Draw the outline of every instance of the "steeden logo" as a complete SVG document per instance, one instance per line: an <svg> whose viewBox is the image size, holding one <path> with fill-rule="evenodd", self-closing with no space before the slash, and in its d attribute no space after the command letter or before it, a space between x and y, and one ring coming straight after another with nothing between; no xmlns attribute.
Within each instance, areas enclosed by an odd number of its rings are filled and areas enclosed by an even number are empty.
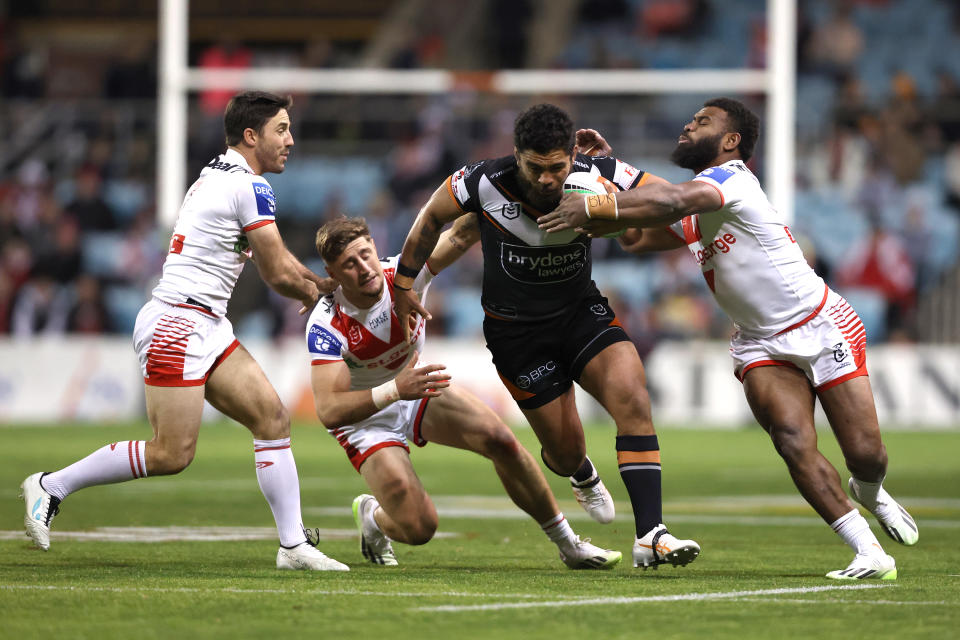
<svg viewBox="0 0 960 640"><path fill-rule="evenodd" d="M256 463L256 467L259 471L259 469L263 469L273 465L275 463L271 461L257 461Z"/></svg>

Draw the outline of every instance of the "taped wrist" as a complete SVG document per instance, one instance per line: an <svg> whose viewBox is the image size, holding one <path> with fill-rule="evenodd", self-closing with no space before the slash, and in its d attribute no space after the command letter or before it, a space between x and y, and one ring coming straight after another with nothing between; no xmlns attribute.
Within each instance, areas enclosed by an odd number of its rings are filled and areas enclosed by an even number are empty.
<svg viewBox="0 0 960 640"><path fill-rule="evenodd" d="M400 397L395 378L385 383L371 389L372 399L374 404L378 409L382 409L399 400Z"/></svg>
<svg viewBox="0 0 960 640"><path fill-rule="evenodd" d="M585 208L588 219L602 219L615 220L619 218L617 202L614 194L608 193L606 194L588 194L584 196Z"/></svg>

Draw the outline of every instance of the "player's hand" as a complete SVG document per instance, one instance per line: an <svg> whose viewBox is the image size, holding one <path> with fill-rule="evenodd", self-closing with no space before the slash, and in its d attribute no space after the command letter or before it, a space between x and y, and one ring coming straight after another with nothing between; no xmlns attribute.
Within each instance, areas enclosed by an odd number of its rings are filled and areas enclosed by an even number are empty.
<svg viewBox="0 0 960 640"><path fill-rule="evenodd" d="M311 311L319 299L320 295L318 287L314 282L308 279L304 279L304 287L307 291L300 298L302 305L298 312L301 316Z"/></svg>
<svg viewBox="0 0 960 640"><path fill-rule="evenodd" d="M437 364L427 365L419 368L415 367L419 355L414 354L407 365L401 371L395 379L400 398L404 400L412 400L431 397L437 397L442 395L442 389L450 386L450 375L441 372L445 371L445 365Z"/></svg>
<svg viewBox="0 0 960 640"><path fill-rule="evenodd" d="M576 151L585 155L593 157L600 156L609 156L612 152L612 148L602 136L599 132L593 129L581 129L576 132Z"/></svg>
<svg viewBox="0 0 960 640"><path fill-rule="evenodd" d="M412 330L416 325L416 316L418 315L426 320L432 319L432 315L427 310L420 302L418 295L412 290L407 290L394 288L394 309L401 327L404 331L405 340L409 341L411 336Z"/></svg>
<svg viewBox="0 0 960 640"><path fill-rule="evenodd" d="M319 277L314 281L318 288L320 296L328 295L336 289L339 284L336 280L330 277Z"/></svg>
<svg viewBox="0 0 960 640"><path fill-rule="evenodd" d="M553 211L538 218L537 221L539 228L551 232L556 232L568 229L575 229L579 227L585 227L590 220L587 215L586 206L583 193L565 193L559 204Z"/></svg>

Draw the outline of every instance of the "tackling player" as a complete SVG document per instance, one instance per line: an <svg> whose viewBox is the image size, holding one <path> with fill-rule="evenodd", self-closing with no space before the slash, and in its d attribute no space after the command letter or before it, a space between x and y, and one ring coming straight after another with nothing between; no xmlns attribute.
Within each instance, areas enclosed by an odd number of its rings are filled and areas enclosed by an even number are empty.
<svg viewBox="0 0 960 640"><path fill-rule="evenodd" d="M276 520L280 541L275 565L281 569L348 570L347 566L325 556L310 543L301 522L299 479L291 450L288 413L257 363L233 335L232 325L225 315L229 299L246 260L252 258L265 282L280 294L302 302L301 314L313 307L319 296L318 285L331 285L302 265L286 248L276 227L274 193L262 174L283 172L293 142L288 111L290 99L263 92L245 92L232 97L224 116L227 151L207 164L183 200L159 283L137 317L133 339L144 378L147 415L154 433L153 440L115 442L56 472L32 474L20 485L26 506L25 524L28 535L40 549L49 549L49 526L67 495L86 487L179 473L189 465L194 456L205 401L253 432L257 480Z"/></svg>
<svg viewBox="0 0 960 640"><path fill-rule="evenodd" d="M814 416L815 401L819 399L852 475L848 483L851 495L877 518L884 531L895 541L910 546L918 541L918 529L912 517L882 487L887 461L866 366L866 333L856 312L809 267L792 235L747 166L759 134L759 119L737 100L719 98L707 101L684 128L671 158L677 165L697 172L693 180L679 184L657 184L592 200L569 196L551 213L540 218L540 227L553 233L569 233L571 229L606 232L615 227L644 227L631 233L627 241L634 253L689 247L719 305L735 323L737 330L730 343L735 370L755 417L770 436L802 496L857 554L847 568L829 572L826 577L837 579L897 579L895 560L884 552L867 523L844 493L837 471L818 450Z"/></svg>
<svg viewBox="0 0 960 640"><path fill-rule="evenodd" d="M416 545L427 543L438 527L437 511L415 472L409 454L409 442L421 447L430 442L471 451L490 459L507 492L516 505L531 516L557 546L563 563L574 569L607 569L618 564L622 553L602 549L576 536L561 512L535 460L497 416L470 393L451 385L442 364L422 365L417 361L425 340L425 319L415 319L408 339L393 308L392 284L398 258L380 260L364 219L341 218L325 224L317 233L316 245L329 273L340 286L320 301L310 316L306 331L307 349L312 362L311 379L318 416L341 446L374 495L360 495L353 501L353 513L360 533L362 555L374 564L397 565L390 540ZM460 256L443 245L413 283L413 289L423 296L434 273Z"/></svg>
<svg viewBox="0 0 960 640"><path fill-rule="evenodd" d="M612 157L594 158L576 152L572 119L554 105L540 103L522 112L515 121L513 154L465 166L448 178L433 194L421 210L405 241L393 286L400 320L405 323L411 312L430 318L411 286L432 250L444 225L461 217L474 223L473 239L480 238L485 259L481 303L485 313L484 334L500 377L539 438L543 462L558 475L569 476L578 501L599 522L610 522L614 516L613 502L586 453L584 433L575 402L574 380L599 401L617 424L616 447L620 473L632 503L636 535L633 548L634 566L685 565L699 555L699 545L691 540L677 540L663 525L659 444L652 421L643 365L634 347L608 303L591 278L590 237L573 230L553 235L538 229L536 219L559 203L566 178L572 171L588 172L625 190L661 180Z"/></svg>

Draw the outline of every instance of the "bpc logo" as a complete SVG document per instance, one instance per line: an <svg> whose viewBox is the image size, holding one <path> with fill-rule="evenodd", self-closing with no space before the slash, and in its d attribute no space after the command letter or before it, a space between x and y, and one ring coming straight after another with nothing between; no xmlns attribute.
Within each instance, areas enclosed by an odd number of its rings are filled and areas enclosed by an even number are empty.
<svg viewBox="0 0 960 640"><path fill-rule="evenodd" d="M528 388L531 384L540 380L552 374L556 369L556 365L555 361L548 361L526 374L522 374L516 378L516 382L517 386L522 389Z"/></svg>

